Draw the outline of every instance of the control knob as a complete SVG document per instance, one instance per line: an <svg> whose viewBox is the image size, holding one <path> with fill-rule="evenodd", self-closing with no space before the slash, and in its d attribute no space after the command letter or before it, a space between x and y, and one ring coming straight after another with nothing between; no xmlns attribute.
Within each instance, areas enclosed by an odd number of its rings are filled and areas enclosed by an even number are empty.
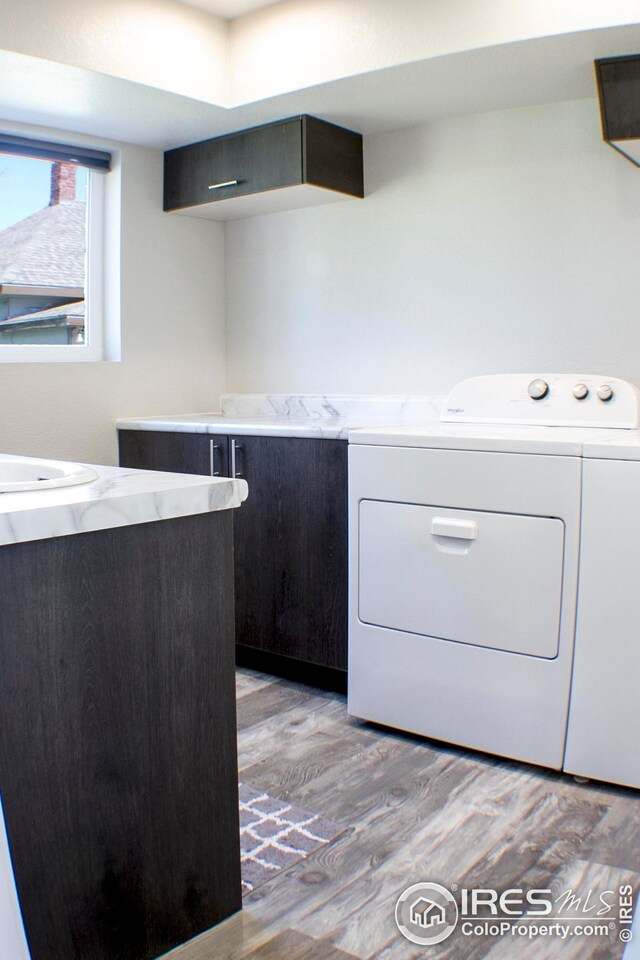
<svg viewBox="0 0 640 960"><path fill-rule="evenodd" d="M610 401L613 397L613 391L612 387L608 384L602 384L597 390L597 394L600 400L604 402Z"/></svg>
<svg viewBox="0 0 640 960"><path fill-rule="evenodd" d="M528 393L531 398L535 400L542 400L549 392L549 386L543 379L536 379L531 381L528 387Z"/></svg>
<svg viewBox="0 0 640 960"><path fill-rule="evenodd" d="M579 383L574 386L573 390L573 394L575 398L579 400L583 400L587 398L589 394L589 390L586 385L582 383Z"/></svg>

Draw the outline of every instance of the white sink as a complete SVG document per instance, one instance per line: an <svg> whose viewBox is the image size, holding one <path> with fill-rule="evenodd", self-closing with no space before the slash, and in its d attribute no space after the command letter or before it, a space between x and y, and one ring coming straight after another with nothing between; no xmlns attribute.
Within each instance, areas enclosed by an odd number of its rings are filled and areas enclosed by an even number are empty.
<svg viewBox="0 0 640 960"><path fill-rule="evenodd" d="M92 482L97 479L98 475L95 471L81 464L59 462L26 458L0 457L0 493L43 490Z"/></svg>

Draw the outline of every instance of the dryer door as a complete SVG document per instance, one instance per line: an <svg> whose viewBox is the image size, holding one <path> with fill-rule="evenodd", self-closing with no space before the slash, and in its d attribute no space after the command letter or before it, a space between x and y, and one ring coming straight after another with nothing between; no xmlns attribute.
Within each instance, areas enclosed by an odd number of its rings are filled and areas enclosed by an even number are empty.
<svg viewBox="0 0 640 960"><path fill-rule="evenodd" d="M560 519L506 514L370 500L360 502L359 545L359 617L364 623L455 642L548 659L557 657L559 640L564 546L564 523Z"/></svg>

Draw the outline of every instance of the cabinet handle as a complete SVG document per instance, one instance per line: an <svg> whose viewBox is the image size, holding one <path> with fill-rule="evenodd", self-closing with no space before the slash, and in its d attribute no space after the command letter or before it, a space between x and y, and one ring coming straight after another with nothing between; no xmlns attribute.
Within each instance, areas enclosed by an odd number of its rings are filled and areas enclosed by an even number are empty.
<svg viewBox="0 0 640 960"><path fill-rule="evenodd" d="M217 190L226 187L237 185L240 183L237 179L230 180L211 184L208 187L209 190Z"/></svg>
<svg viewBox="0 0 640 960"><path fill-rule="evenodd" d="M220 468L216 469L216 452L220 456L220 446L211 439L210 444L209 458L210 462L210 476L220 476Z"/></svg>
<svg viewBox="0 0 640 960"><path fill-rule="evenodd" d="M237 467L237 453L242 451L242 448L235 439L231 439L231 450L230 454L231 462L231 468L230 473L232 478L242 477L242 470Z"/></svg>

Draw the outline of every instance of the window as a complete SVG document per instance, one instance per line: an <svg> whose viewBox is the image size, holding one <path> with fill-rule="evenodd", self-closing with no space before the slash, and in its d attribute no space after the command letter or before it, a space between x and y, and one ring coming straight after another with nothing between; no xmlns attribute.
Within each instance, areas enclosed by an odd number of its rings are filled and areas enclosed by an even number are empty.
<svg viewBox="0 0 640 960"><path fill-rule="evenodd" d="M65 360L97 360L103 357L102 291L104 175L109 169L110 155L89 150L0 135L0 361Z"/></svg>

